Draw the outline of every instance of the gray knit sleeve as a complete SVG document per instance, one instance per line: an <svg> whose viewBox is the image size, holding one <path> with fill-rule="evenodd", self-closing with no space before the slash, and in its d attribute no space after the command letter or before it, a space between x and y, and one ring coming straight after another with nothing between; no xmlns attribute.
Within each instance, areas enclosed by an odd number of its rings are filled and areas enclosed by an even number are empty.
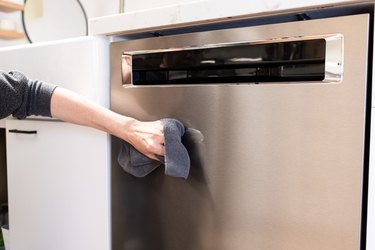
<svg viewBox="0 0 375 250"><path fill-rule="evenodd" d="M8 73L0 72L0 119L12 115L17 118L22 119L32 115L51 116L50 104L52 93L57 86L36 80L29 80L24 74L14 71Z"/></svg>

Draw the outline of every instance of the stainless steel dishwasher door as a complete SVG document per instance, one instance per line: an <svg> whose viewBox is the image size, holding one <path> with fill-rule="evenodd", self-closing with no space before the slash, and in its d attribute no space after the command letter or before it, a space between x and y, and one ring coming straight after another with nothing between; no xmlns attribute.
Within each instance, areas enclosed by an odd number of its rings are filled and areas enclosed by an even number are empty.
<svg viewBox="0 0 375 250"><path fill-rule="evenodd" d="M344 17L218 31L113 43L111 47L111 107L114 111L143 120L152 120L169 117L179 119L189 128L188 134L184 139L192 158L191 172L187 180L165 176L162 167L144 178L137 178L125 173L117 163L120 141L113 137L111 146L112 158L111 178L112 220L112 250L159 250L298 249L351 249L359 249L360 245L366 101L368 33L369 15L356 15ZM121 56L123 52L161 49L250 40L259 41L282 37L316 36L340 33L344 39L343 53L344 61L344 74L341 82L274 82L263 84L226 84L123 87L121 77Z"/></svg>

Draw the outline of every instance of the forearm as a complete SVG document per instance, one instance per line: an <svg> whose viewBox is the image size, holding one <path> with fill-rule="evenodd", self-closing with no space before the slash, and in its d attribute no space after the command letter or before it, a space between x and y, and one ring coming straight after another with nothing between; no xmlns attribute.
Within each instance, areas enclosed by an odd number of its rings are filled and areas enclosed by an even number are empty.
<svg viewBox="0 0 375 250"><path fill-rule="evenodd" d="M134 146L139 151L147 156L156 160L155 154L160 155L164 155L164 138L163 127L161 121L141 122L133 118L120 115L90 101L77 94L59 87L55 89L52 95L51 102L51 111L52 117L68 122L98 129L111 134L125 140Z"/></svg>
<svg viewBox="0 0 375 250"><path fill-rule="evenodd" d="M92 127L125 139L129 138L130 125L134 122L133 118L122 116L94 103L93 102L78 95L68 90L59 87L54 90L51 100L51 111L52 117L54 117L64 121L80 125Z"/></svg>

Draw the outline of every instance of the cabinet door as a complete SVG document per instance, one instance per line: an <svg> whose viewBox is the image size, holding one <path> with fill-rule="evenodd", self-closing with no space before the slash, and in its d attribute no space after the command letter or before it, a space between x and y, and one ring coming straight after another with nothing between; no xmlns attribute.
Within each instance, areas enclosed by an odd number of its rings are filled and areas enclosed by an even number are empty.
<svg viewBox="0 0 375 250"><path fill-rule="evenodd" d="M108 138L107 134L92 129L56 121L30 121L8 120L6 124L8 173L10 238L11 250L35 249L42 250L104 250L109 249L109 201ZM37 133L26 134L9 132L16 129L21 131L36 131Z"/></svg>
<svg viewBox="0 0 375 250"><path fill-rule="evenodd" d="M375 232L375 116L373 115L371 117L371 128L370 154L369 177L368 192L368 196L367 219L367 244L366 249L369 250L375 249L375 236L374 238ZM372 114L375 113L375 109L373 106L372 110Z"/></svg>

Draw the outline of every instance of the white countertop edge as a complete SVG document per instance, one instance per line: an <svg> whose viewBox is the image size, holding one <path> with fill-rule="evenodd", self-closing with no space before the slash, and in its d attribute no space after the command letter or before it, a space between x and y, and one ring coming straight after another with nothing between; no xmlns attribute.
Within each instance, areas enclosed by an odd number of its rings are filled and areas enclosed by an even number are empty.
<svg viewBox="0 0 375 250"><path fill-rule="evenodd" d="M250 17L260 15L265 15L290 10L294 10L310 8L320 8L335 5L342 5L350 3L365 3L374 1L340 0L323 0L291 1L267 0L255 3L251 1L235 0L228 1L226 0L200 0L177 5L172 5L159 8L149 9L90 19L89 22L89 35L108 35L133 34L139 32L143 32L156 29L161 29L181 27L197 24L218 22L228 18L233 18ZM241 8L238 7L240 4Z"/></svg>
<svg viewBox="0 0 375 250"><path fill-rule="evenodd" d="M70 44L76 42L83 42L99 38L88 35L89 36L84 35L86 36L81 36L56 40L47 41L31 43L14 45L2 47L0 47L0 53L4 51L18 50L22 49L40 47L46 47L52 45L57 45ZM104 35L105 39L108 39Z"/></svg>
<svg viewBox="0 0 375 250"><path fill-rule="evenodd" d="M10 120L25 121L47 121L52 122L50 121L57 122L61 122L61 120L55 118L39 116L28 116L27 118L23 119L18 119L11 116L9 116L6 118L0 119L0 128L6 128L6 122Z"/></svg>

